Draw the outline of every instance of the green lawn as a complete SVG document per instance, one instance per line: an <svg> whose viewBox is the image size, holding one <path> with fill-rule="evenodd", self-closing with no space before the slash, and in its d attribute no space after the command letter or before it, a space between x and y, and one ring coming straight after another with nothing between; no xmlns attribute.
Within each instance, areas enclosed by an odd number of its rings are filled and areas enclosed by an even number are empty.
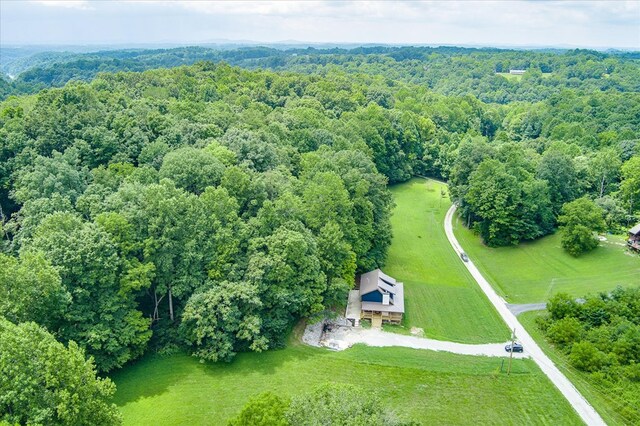
<svg viewBox="0 0 640 426"><path fill-rule="evenodd" d="M472 260L499 293L510 303L531 303L547 301L552 294L559 292L565 292L577 297L590 293L610 290L619 285L623 286L640 285L640 257L629 253L621 237L610 236L593 251L576 258L569 255L561 248L559 235L555 234L535 241L508 247L490 248L483 245L480 238L464 227L460 220L454 219L454 233Z"/></svg>
<svg viewBox="0 0 640 426"><path fill-rule="evenodd" d="M620 400L616 395L615 390L607 389L603 389L595 385L590 379L588 375L576 369L569 364L566 356L556 349L547 341L542 333L535 324L535 319L545 312L537 311L523 313L517 317L521 323L557 366L571 381L582 394L596 409L606 422L610 425L640 424L640 416L634 419L626 418L622 418L620 414L620 406L624 406L625 402Z"/></svg>
<svg viewBox="0 0 640 426"><path fill-rule="evenodd" d="M509 80L519 81L522 79L523 75L511 74L508 72L506 72L501 73L497 73L495 74L503 77ZM551 77L554 73L543 73L541 74L542 78L547 78Z"/></svg>
<svg viewBox="0 0 640 426"><path fill-rule="evenodd" d="M520 81L522 79L523 75L511 74L508 72L504 73L496 73L496 75L498 75L510 80Z"/></svg>
<svg viewBox="0 0 640 426"><path fill-rule="evenodd" d="M514 373L510 376L499 372L502 359L466 356L401 348L374 348L358 346L340 353L296 344L282 350L241 354L232 363L204 364L189 356L147 357L113 375L118 390L115 401L123 414L126 425L224 425L227 419L235 415L252 395L268 390L282 396L295 395L325 381L351 383L376 392L400 415L427 424L518 424L578 425L580 421L569 405L531 360L514 360Z"/></svg>
<svg viewBox="0 0 640 426"><path fill-rule="evenodd" d="M404 325L406 329L412 326L423 328L427 337L469 343L503 342L509 339L509 333L506 326L466 269L450 245L444 232L443 221L447 210L451 204L447 195L441 198L441 191L446 191L446 185L432 180L414 179L406 183L396 185L391 188L396 205L391 221L394 235L384 272L403 282L405 286L405 299L406 311Z"/></svg>

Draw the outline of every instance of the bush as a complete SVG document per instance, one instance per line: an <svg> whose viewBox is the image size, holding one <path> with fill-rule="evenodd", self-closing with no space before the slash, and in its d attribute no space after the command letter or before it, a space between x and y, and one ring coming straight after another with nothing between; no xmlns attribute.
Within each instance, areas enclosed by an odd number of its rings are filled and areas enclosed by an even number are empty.
<svg viewBox="0 0 640 426"><path fill-rule="evenodd" d="M254 397L249 400L237 417L228 422L228 426L287 426L288 423L285 417L285 413L289 406L290 401L279 397L271 392L265 392Z"/></svg>
<svg viewBox="0 0 640 426"><path fill-rule="evenodd" d="M591 342L585 341L584 341L573 344L569 358L569 360L573 366L581 370L589 372L594 372L600 370L603 366L607 364L607 356L596 348Z"/></svg>
<svg viewBox="0 0 640 426"><path fill-rule="evenodd" d="M389 411L375 394L352 385L327 383L317 387L310 392L298 395L290 401L279 397L269 392L261 394L253 398L247 403L238 416L229 422L227 426L258 426L262 425L321 426L329 425L362 426L374 425L379 426L410 426L416 424L412 422L403 422L397 419L393 413Z"/></svg>
<svg viewBox="0 0 640 426"><path fill-rule="evenodd" d="M581 307L572 297L565 293L558 293L551 298L547 304L547 308L551 316L551 320L559 320L569 316L578 317Z"/></svg>
<svg viewBox="0 0 640 426"><path fill-rule="evenodd" d="M555 343L564 348L570 347L574 342L578 341L583 331L582 325L579 320L573 317L566 317L552 324L549 328L547 334L550 340Z"/></svg>

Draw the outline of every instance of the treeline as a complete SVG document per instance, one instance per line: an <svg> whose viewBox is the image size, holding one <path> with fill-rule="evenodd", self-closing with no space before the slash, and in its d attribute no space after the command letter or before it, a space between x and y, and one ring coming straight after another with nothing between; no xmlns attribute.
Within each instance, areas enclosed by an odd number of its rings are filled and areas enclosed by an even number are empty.
<svg viewBox="0 0 640 426"><path fill-rule="evenodd" d="M566 89L577 89L584 93L599 91L640 92L640 71L638 54L618 52L607 53L585 50L551 50L529 51L482 48L474 49L451 47L379 47L335 48L330 49L302 48L279 49L267 47L246 47L234 49L216 49L201 47L191 47L168 49L117 50L82 54L56 53L42 53L4 65L4 69L18 75L16 81L1 83L0 95L31 93L46 87L60 86L71 80L92 80L99 72L140 71L156 68L188 65L200 61L224 62L250 69L258 68L321 75L338 71L353 74L379 75L389 79L422 85L447 96L460 96L471 94L484 102L505 104L516 101L541 101ZM527 70L522 78L508 78L499 73L508 73L512 69Z"/></svg>
<svg viewBox="0 0 640 426"><path fill-rule="evenodd" d="M640 288L618 288L611 292L586 297L577 301L565 294L557 294L548 302L548 315L539 319L538 323L548 339L556 345L568 358L570 364L579 370L587 373L598 389L610 399L621 417L631 424L640 421L640 342Z"/></svg>
<svg viewBox="0 0 640 426"><path fill-rule="evenodd" d="M535 238L550 233L554 228L563 205L585 195L595 200L602 210L607 230L617 233L635 221L640 202L640 147L638 130L640 123L640 96L636 94L595 93L590 95L579 95L571 91L566 91L539 104L519 104L501 110L503 119L492 140L478 137L468 138L459 145L450 164L444 164L438 169L441 175L449 178L453 196L460 204L462 214L481 234L485 242L491 245L504 245Z"/></svg>

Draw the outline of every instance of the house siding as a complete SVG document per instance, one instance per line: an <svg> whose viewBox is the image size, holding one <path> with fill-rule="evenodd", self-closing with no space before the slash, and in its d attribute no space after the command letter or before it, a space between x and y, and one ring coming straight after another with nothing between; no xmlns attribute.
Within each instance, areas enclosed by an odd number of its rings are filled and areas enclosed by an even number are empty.
<svg viewBox="0 0 640 426"><path fill-rule="evenodd" d="M361 296L361 301L382 303L382 294L378 291L374 291Z"/></svg>

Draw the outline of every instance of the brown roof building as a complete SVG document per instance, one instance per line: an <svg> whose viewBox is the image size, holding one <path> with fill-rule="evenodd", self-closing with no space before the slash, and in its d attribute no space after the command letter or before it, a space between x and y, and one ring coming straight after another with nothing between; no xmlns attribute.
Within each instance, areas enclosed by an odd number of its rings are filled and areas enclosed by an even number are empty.
<svg viewBox="0 0 640 426"><path fill-rule="evenodd" d="M404 290L403 283L398 282L393 278L383 273L379 268L361 275L359 279L359 289L351 292L349 298L349 304L347 310L347 318L353 320L356 324L361 319L367 319L371 320L373 326L380 327L383 321L395 324L400 324L404 311Z"/></svg>

